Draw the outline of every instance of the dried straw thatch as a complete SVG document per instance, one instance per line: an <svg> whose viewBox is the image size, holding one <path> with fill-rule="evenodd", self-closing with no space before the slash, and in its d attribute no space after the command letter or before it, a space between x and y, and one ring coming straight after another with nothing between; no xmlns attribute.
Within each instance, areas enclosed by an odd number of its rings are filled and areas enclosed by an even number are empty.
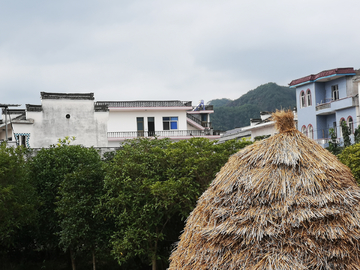
<svg viewBox="0 0 360 270"><path fill-rule="evenodd" d="M337 160L337 158L295 129L292 113L281 111L273 115L280 133L265 140L254 143L233 155L221 170L208 189L200 198L196 207L190 215L180 241L170 257L170 269L279 269L283 270L310 269L360 269L359 251L360 247L360 191L349 169Z"/></svg>

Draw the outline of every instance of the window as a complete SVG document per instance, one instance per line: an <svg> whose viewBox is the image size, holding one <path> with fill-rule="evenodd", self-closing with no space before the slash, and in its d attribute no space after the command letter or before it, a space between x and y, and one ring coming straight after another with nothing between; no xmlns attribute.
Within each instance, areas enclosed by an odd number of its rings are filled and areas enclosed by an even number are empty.
<svg viewBox="0 0 360 270"><path fill-rule="evenodd" d="M143 137L144 135L144 117L138 117L136 118L137 124L137 136L139 137Z"/></svg>
<svg viewBox="0 0 360 270"><path fill-rule="evenodd" d="M307 130L307 134L310 139L314 139L313 132L313 126L310 124L309 123Z"/></svg>
<svg viewBox="0 0 360 270"><path fill-rule="evenodd" d="M19 139L19 145L21 145L25 147L26 147L26 136L21 136L20 134Z"/></svg>
<svg viewBox="0 0 360 270"><path fill-rule="evenodd" d="M174 130L178 129L178 117L163 117L163 130Z"/></svg>
<svg viewBox="0 0 360 270"><path fill-rule="evenodd" d="M301 91L300 96L300 101L301 105L300 103L301 108L306 107L305 100L305 95L304 91Z"/></svg>
<svg viewBox="0 0 360 270"><path fill-rule="evenodd" d="M353 134L354 133L353 120L351 116L349 116L347 120L347 123L349 128L350 134Z"/></svg>
<svg viewBox="0 0 360 270"><path fill-rule="evenodd" d="M339 94L338 85L334 85L331 87L332 91L332 100L334 101L339 99Z"/></svg>
<svg viewBox="0 0 360 270"><path fill-rule="evenodd" d="M311 92L310 89L307 89L306 94L306 98L307 106L311 106L312 104L311 96Z"/></svg>
<svg viewBox="0 0 360 270"><path fill-rule="evenodd" d="M25 147L30 147L29 144L30 133L14 133L15 137L15 138L17 145L21 145ZM10 137L9 140L11 140Z"/></svg>
<svg viewBox="0 0 360 270"><path fill-rule="evenodd" d="M305 125L303 125L301 129L301 131L306 137L307 135L307 129Z"/></svg>

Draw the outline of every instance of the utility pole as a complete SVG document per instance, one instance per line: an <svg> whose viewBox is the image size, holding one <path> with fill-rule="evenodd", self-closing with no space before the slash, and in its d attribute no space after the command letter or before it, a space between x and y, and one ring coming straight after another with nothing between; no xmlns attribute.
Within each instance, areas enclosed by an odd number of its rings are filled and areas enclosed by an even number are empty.
<svg viewBox="0 0 360 270"><path fill-rule="evenodd" d="M5 140L7 144L8 140L8 125L7 120L8 108L11 107L17 107L22 105L14 104L0 104L0 108L4 108L5 116Z"/></svg>

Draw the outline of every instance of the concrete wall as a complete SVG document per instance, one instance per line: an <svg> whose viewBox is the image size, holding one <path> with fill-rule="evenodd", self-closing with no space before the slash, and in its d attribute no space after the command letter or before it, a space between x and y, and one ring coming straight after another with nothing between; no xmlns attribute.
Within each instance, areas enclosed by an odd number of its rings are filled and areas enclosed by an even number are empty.
<svg viewBox="0 0 360 270"><path fill-rule="evenodd" d="M320 92L321 93L317 94L317 89L318 85L314 83L310 83L297 87L296 90L297 107L298 121L298 130L301 131L302 126L306 125L304 126L308 127L310 123L313 126L314 130L314 137L315 141L317 139L316 124L316 103L317 105L319 99L321 100L324 93L324 89L320 88ZM303 107L301 107L300 100L300 94L303 90L306 94L307 89L310 89L311 93L311 99L312 103L311 106Z"/></svg>
<svg viewBox="0 0 360 270"><path fill-rule="evenodd" d="M163 121L162 117L178 117L178 130L187 130L188 128L186 115L186 111L168 111L162 110L140 111L114 111L110 110L108 121L108 132L118 132L133 131L137 131L137 117L144 117L144 131L148 131L148 117L154 117L155 121L155 131L163 131Z"/></svg>
<svg viewBox="0 0 360 270"><path fill-rule="evenodd" d="M258 136L270 135L272 136L278 132L275 128L275 123L273 122L271 122L272 124L265 125L260 128L251 129L251 140L253 140Z"/></svg>
<svg viewBox="0 0 360 270"><path fill-rule="evenodd" d="M66 136L75 136L76 138L75 144L81 144L88 147L92 146L103 147L107 147L107 126L108 112L94 112L94 100L80 100L58 99L44 99L42 102L42 112L27 112L27 119L34 119L34 123L31 125L16 125L16 128L14 127L16 133L30 133L30 147L34 148L41 147L46 147L56 143L59 138L63 138ZM70 114L70 118L65 117Z"/></svg>

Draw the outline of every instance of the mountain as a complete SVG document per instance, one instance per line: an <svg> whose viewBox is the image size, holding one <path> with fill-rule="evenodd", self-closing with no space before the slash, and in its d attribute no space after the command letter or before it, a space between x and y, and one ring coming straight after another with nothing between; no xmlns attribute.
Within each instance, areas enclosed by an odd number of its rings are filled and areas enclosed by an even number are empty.
<svg viewBox="0 0 360 270"><path fill-rule="evenodd" d="M255 89L248 92L237 99L232 101L224 98L209 101L209 104L215 107L214 112L211 116L211 119L214 130L220 130L224 131L236 128L237 127L242 127L250 125L250 118L260 118L260 111L266 111L273 112L277 109L293 109L296 105L296 94L295 90L288 87L276 85L278 84L271 82L260 86Z"/></svg>
<svg viewBox="0 0 360 270"><path fill-rule="evenodd" d="M229 103L233 101L231 99L223 98L221 99L215 99L208 102L207 105L213 105L215 107L225 106Z"/></svg>

